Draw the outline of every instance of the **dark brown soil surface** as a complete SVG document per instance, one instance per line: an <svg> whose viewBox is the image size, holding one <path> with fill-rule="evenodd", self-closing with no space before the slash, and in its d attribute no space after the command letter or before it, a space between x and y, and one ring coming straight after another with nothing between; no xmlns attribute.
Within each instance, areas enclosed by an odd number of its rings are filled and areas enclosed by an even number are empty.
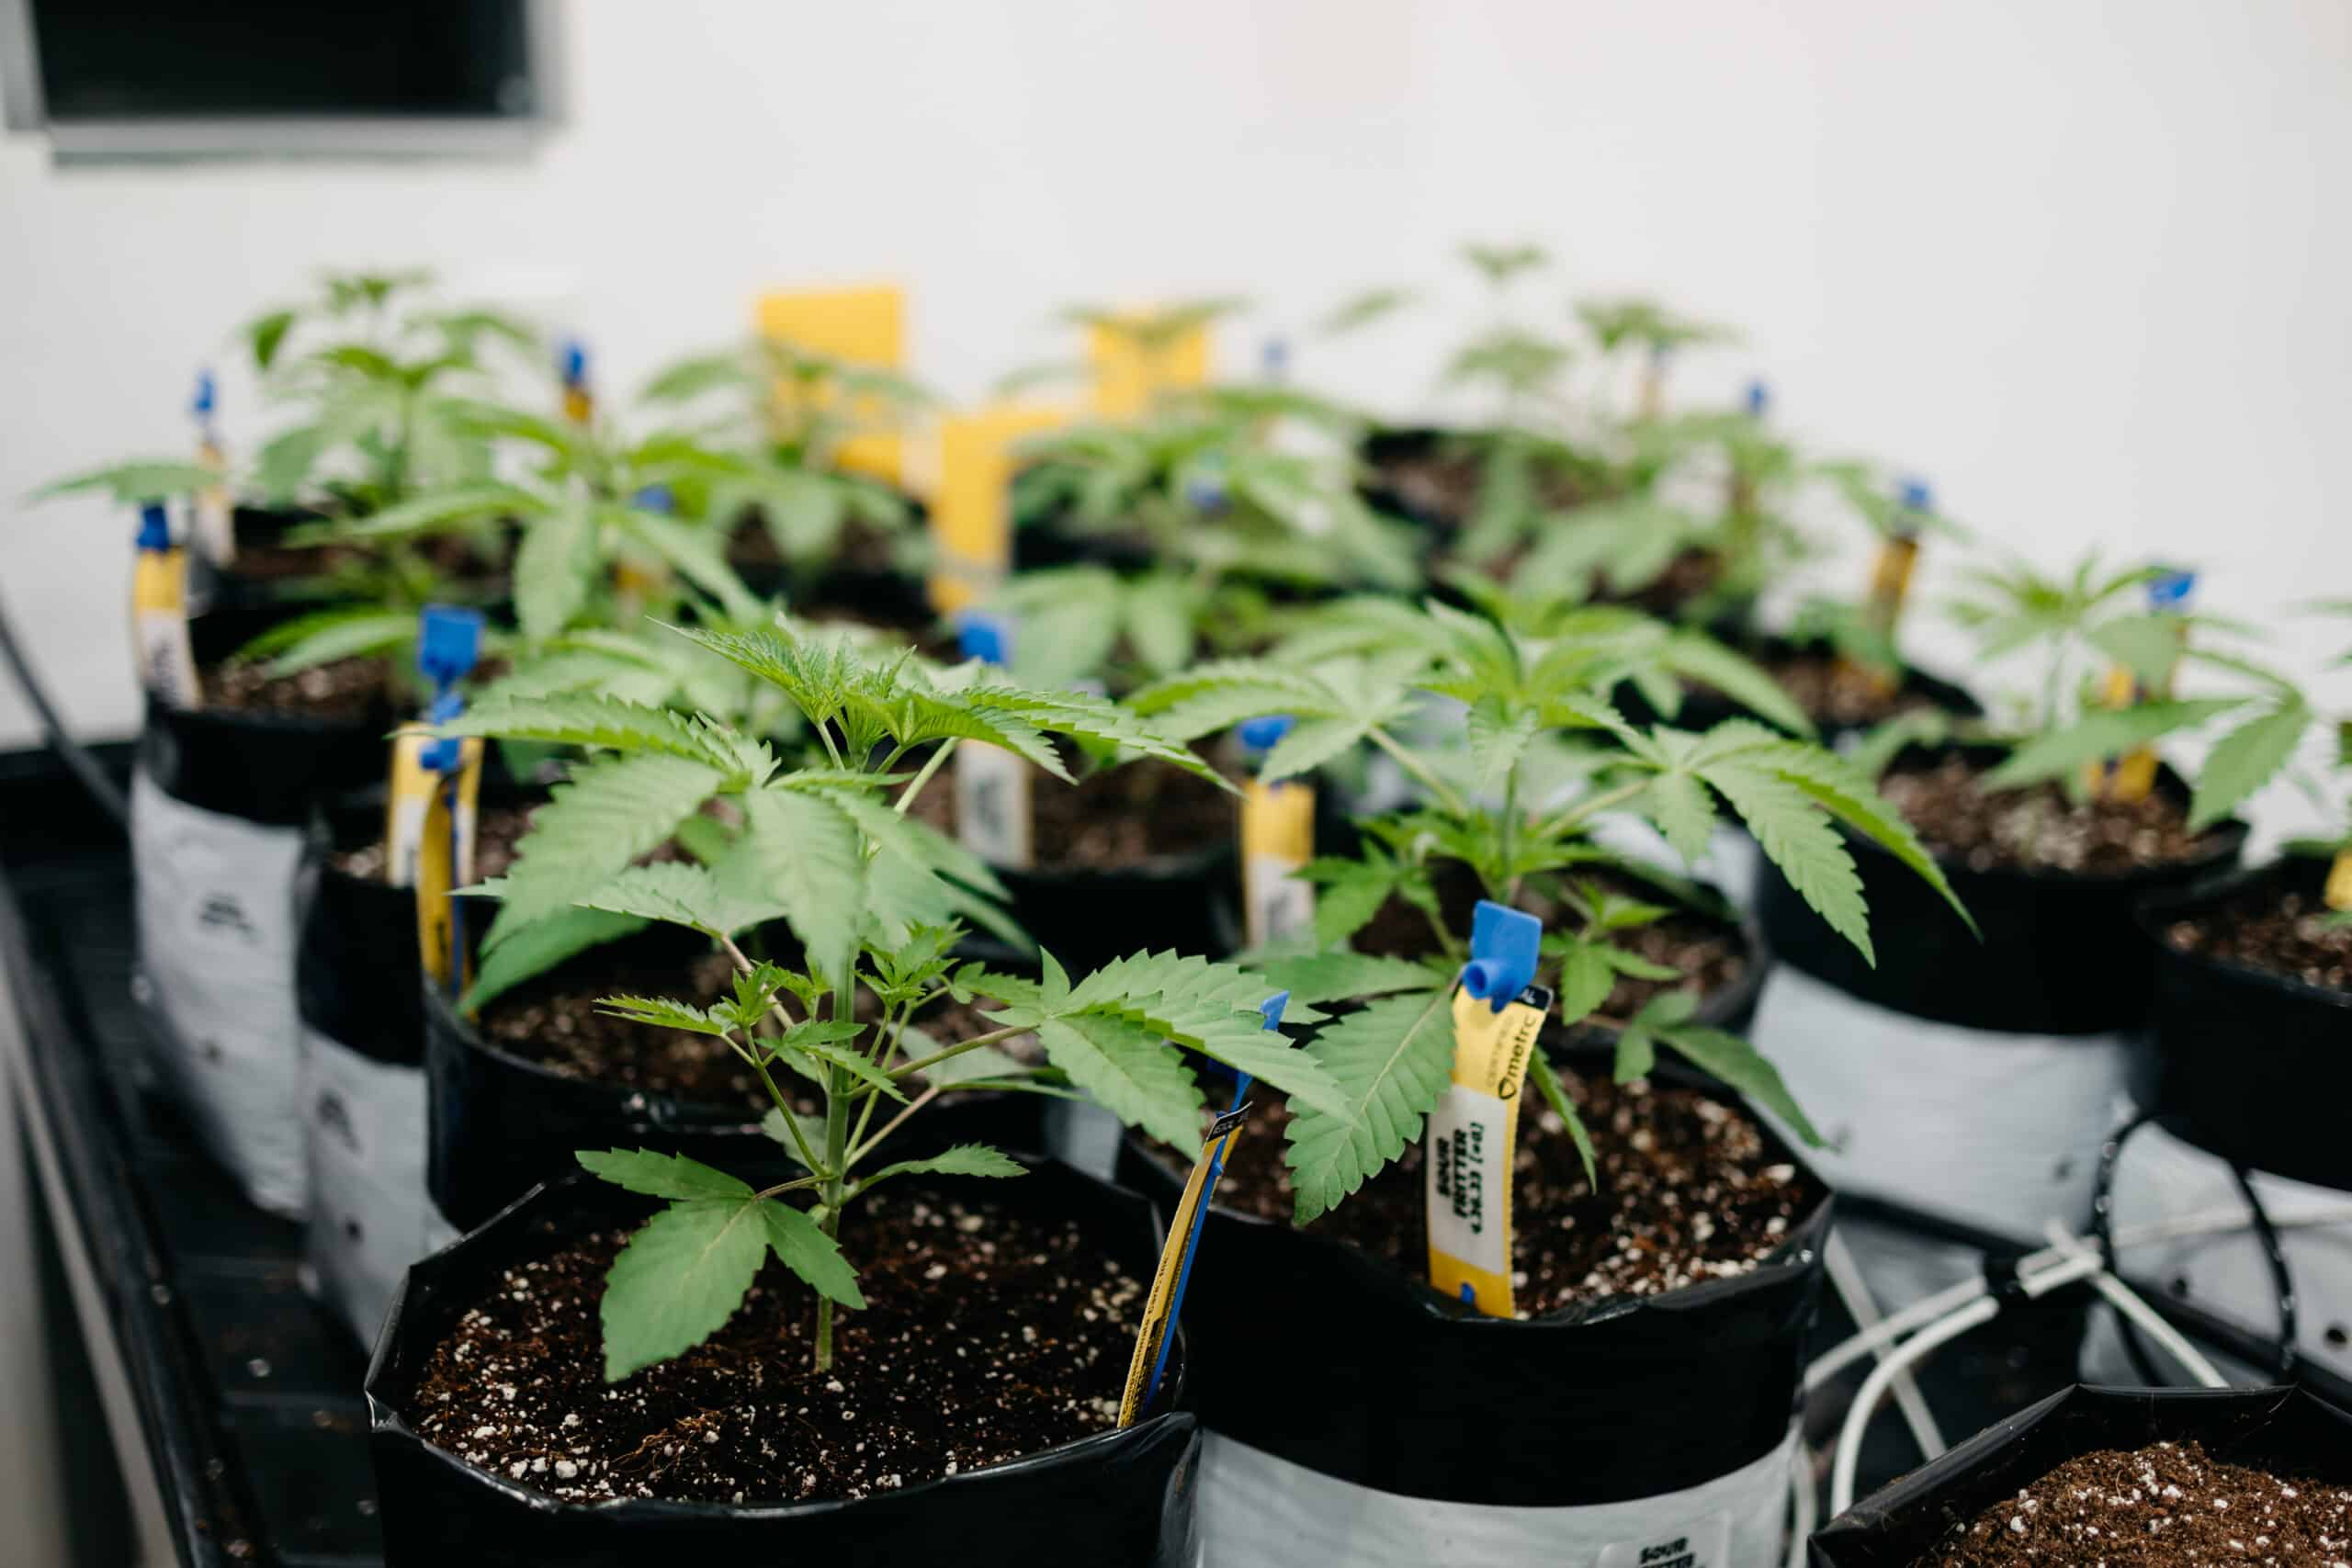
<svg viewBox="0 0 2352 1568"><path fill-rule="evenodd" d="M476 812L475 875L481 881L504 875L514 863L516 844L527 829L536 806L511 805L482 807ZM331 855L330 862L335 869L352 876L370 880L381 880L386 870L385 842L379 838L368 844Z"/></svg>
<svg viewBox="0 0 2352 1568"><path fill-rule="evenodd" d="M1035 869L1053 871L1127 870L1234 842L1238 830L1238 797L1175 766L1147 759L1086 776L1074 788L1039 771L1035 776L1032 793ZM917 795L910 815L952 839L957 832L952 758Z"/></svg>
<svg viewBox="0 0 2352 1568"><path fill-rule="evenodd" d="M1920 1560L1917 1568L2184 1568L2192 1564L2253 1564L2318 1568L2352 1560L2352 1489L2316 1481L2290 1480L2211 1458L2195 1441L2153 1445L2132 1452L2101 1450L2068 1461L1963 1525Z"/></svg>
<svg viewBox="0 0 2352 1568"><path fill-rule="evenodd" d="M722 1042L714 1037L644 1023L598 1010L596 1002L613 994L662 997L706 1005L729 992L731 967L725 953L712 953L684 965L610 960L568 964L490 1001L476 1022L483 1038L499 1049L562 1075L704 1105L743 1108L754 1118L773 1105L756 1073ZM944 1047L994 1028L975 1008L944 999L918 1016L915 1023ZM776 1081L804 1113L820 1109L814 1087L787 1070L777 1069ZM1005 1042L1001 1047L1020 1058L1028 1036ZM863 994L860 1016L872 1018L879 1010Z"/></svg>
<svg viewBox="0 0 2352 1568"><path fill-rule="evenodd" d="M1878 675L1827 653L1802 652L1763 661L1766 669L1815 724L1824 728L1872 726L1905 713L1935 707L1934 701L1923 694L1884 684Z"/></svg>
<svg viewBox="0 0 2352 1568"><path fill-rule="evenodd" d="M269 675L265 660L230 660L199 671L204 705L208 709L299 716L330 721L358 722L383 712L390 701L389 665L380 656L360 656L327 662L282 678Z"/></svg>
<svg viewBox="0 0 2352 1568"><path fill-rule="evenodd" d="M1745 1111L1686 1088L1638 1083L1623 1088L1563 1068L1560 1076L1595 1145L1601 1187L1594 1192L1563 1121L1532 1091L1521 1111L1513 1177L1513 1284L1518 1317L1528 1318L1613 1295L1646 1296L1754 1270L1812 1211L1824 1195ZM1419 1280L1427 1276L1426 1198L1419 1142L1308 1230L1345 1241ZM1220 1204L1286 1224L1295 1205L1283 1158L1288 1109L1278 1100L1256 1111L1227 1163L1216 1200Z"/></svg>
<svg viewBox="0 0 2352 1568"><path fill-rule="evenodd" d="M1485 455L1476 447L1440 441L1417 449L1385 455L1371 461L1374 486L1395 496L1408 510L1459 529L1476 513L1483 487ZM1551 509L1567 509L1589 499L1567 474L1553 469L1541 471L1538 485L1538 503Z"/></svg>
<svg viewBox="0 0 2352 1568"><path fill-rule="evenodd" d="M1038 1452L1113 1427L1146 1290L1072 1221L1049 1222L973 1197L939 1198L913 1187L880 1190L848 1216L842 1239L870 1307L840 1314L834 1368L813 1370L813 1294L771 1258L740 1313L705 1345L610 1386L603 1382L598 1310L605 1270L626 1237L615 1232L543 1247L513 1268L437 1349L403 1414L426 1440L500 1475L571 1501L628 1496L744 1504L868 1496Z"/></svg>
<svg viewBox="0 0 2352 1568"><path fill-rule="evenodd" d="M898 535L874 526L858 517L848 517L842 523L833 552L821 564L828 568L860 571L887 572L896 570L895 549ZM730 563L739 567L774 567L786 564L775 538L756 509L745 516L729 540L728 556ZM796 564L815 567L820 563L806 560Z"/></svg>
<svg viewBox="0 0 2352 1568"><path fill-rule="evenodd" d="M2259 878L2236 891L2228 900L2176 920L2165 929L2165 939L2176 950L2251 966L2321 987L2352 993L2352 924L2327 925L2325 905L2298 891L2282 891L2268 878Z"/></svg>
<svg viewBox="0 0 2352 1568"><path fill-rule="evenodd" d="M1882 793L1899 809L1932 852L1962 860L1973 870L2051 870L2093 875L2113 875L2206 858L2218 851L2221 839L2215 832L2188 833L2184 805L2158 790L2135 802L2095 800L2075 807L2056 783L1988 794L1977 783L1987 769L1960 757L1948 757L1926 766L1896 767L1882 782Z"/></svg>
<svg viewBox="0 0 2352 1568"><path fill-rule="evenodd" d="M1620 975L1606 1002L1584 1022L1590 1025L1620 1027L1652 998L1668 989L1680 989L1702 998L1736 984L1747 972L1747 954L1738 929L1692 910L1676 909L1652 924L1611 933L1611 944L1681 972L1679 981L1661 981ZM1426 914L1400 898L1390 897L1351 942L1355 950L1377 955L1425 959L1439 951ZM1453 931L1467 932L1478 887L1465 866L1440 870L1441 904ZM1542 896L1523 890L1519 905L1540 917L1549 931L1573 924L1575 918ZM1657 905L1670 902L1664 895L1625 879L1597 875L1589 879L1603 883L1620 895ZM1540 984L1556 985L1557 962L1547 958L1537 977Z"/></svg>

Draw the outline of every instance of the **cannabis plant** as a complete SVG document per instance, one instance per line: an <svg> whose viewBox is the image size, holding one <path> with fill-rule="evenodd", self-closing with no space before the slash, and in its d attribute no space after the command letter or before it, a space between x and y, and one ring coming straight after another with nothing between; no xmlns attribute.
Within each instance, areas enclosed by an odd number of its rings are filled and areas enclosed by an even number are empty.
<svg viewBox="0 0 2352 1568"><path fill-rule="evenodd" d="M813 354L772 337L757 336L734 348L682 358L653 377L640 395L640 402L692 418L707 410L715 412L695 427L704 443L746 459L729 472L705 476L707 513L724 525L754 512L785 561L824 563L838 557L845 529L854 524L912 544L913 512L903 494L875 479L842 469L838 461L843 442L856 436L899 432L937 400L926 389L904 376Z"/></svg>
<svg viewBox="0 0 2352 1568"><path fill-rule="evenodd" d="M1563 1024L1593 1017L1619 976L1669 977L1623 945L1623 934L1660 917L1663 908L1616 890L1595 873L1630 868L1593 837L1604 818L1623 813L1651 823L1684 858L1702 854L1723 807L1736 814L1800 895L1867 957L1871 952L1860 886L1841 827L1875 840L1951 900L1941 873L1868 780L1827 751L1742 719L1701 733L1627 723L1604 694L1656 660L1658 637L1634 635L1626 611L1565 612L1541 635L1433 604L1392 608L1381 647L1343 639L1295 645L1284 658L1212 663L1147 688L1134 701L1170 738L1193 738L1269 714L1295 715L1295 724L1264 759L1262 778L1295 776L1365 744L1387 755L1419 788L1419 805L1370 824L1358 854L1316 862L1303 874L1318 885L1315 952L1266 960L1263 971L1302 1003L1362 1003L1319 1033L1310 1049L1347 1097L1346 1115L1295 1102L1287 1155L1302 1224L1333 1206L1410 1143L1448 1080L1456 1043L1447 995L1466 955L1466 935L1440 880L1448 863L1466 872L1485 897L1549 914L1544 971L1558 987ZM1620 1023L1616 1072L1624 1081L1645 1074L1662 1043L1810 1131L1771 1067L1736 1037L1694 1022L1689 997L1670 992ZM1429 930L1421 956L1379 958L1352 951L1348 943L1392 897L1421 915ZM1531 1074L1591 1160L1586 1134L1550 1064L1538 1055ZM1429 722L1430 703L1459 705L1453 718Z"/></svg>
<svg viewBox="0 0 2352 1568"><path fill-rule="evenodd" d="M2188 819L2193 831L2219 822L2279 772L2319 716L2291 681L2256 660L2199 638L2245 636L2251 628L2222 617L2187 612L2162 590L2183 580L2157 567L2104 570L2094 551L2064 576L2047 575L2024 561L1969 570L1966 595L1951 605L1952 615L1977 640L1977 663L1989 667L2023 655L2039 660L2038 694L2007 702L2004 713L1982 723L1935 713L1905 714L1871 732L1854 756L1857 764L1875 775L1906 745L1960 739L2001 746L2009 755L1984 777L1984 786L1996 791L2053 781L2082 800L2107 787L2122 758L2228 719L2231 726L2214 740L2194 779ZM2236 689L2184 696L2175 690L2183 671L2213 672ZM2155 601L2135 610L2132 595L2155 584Z"/></svg>
<svg viewBox="0 0 2352 1568"><path fill-rule="evenodd" d="M614 1380L698 1344L731 1316L770 1250L816 1294L815 1362L831 1363L836 1309L865 1304L837 1238L853 1204L880 1183L913 1172L1007 1178L1023 1169L999 1151L968 1144L923 1158L887 1160L891 1140L944 1094L974 1089L1086 1092L1125 1121L1182 1143L1198 1135L1202 1098L1176 1047L1210 1056L1340 1117L1348 1104L1324 1069L1264 1028L1265 982L1231 966L1168 954L1126 958L1074 982L1048 954L1033 981L955 964L950 954L965 917L1001 925L1001 889L980 860L908 815L910 803L957 745L998 745L1067 781L1050 736L1115 746L1201 772L1198 761L1106 700L1013 687L978 665L936 681L904 656L881 660L782 629L683 634L782 693L820 739L831 766L786 772L765 744L711 718L581 695L489 704L445 731L579 745L595 752L538 813L497 894L500 910L486 937L486 972L514 942L547 946L549 919L578 911L662 922L697 931L729 956L735 981L716 1003L632 995L606 998L610 1012L721 1040L756 1073L773 1103L767 1126L801 1174L763 1188L691 1160L650 1151L581 1151L583 1167L628 1190L668 1201L614 1261L603 1306L606 1376ZM706 863L638 863L717 800L740 827ZM985 1031L945 1043L927 1038L914 1021L941 998L996 1003ZM755 958L738 937L782 923L798 950L787 963ZM1032 1035L1047 1065L1023 1065L997 1047ZM894 770L927 750L912 779Z"/></svg>
<svg viewBox="0 0 2352 1568"><path fill-rule="evenodd" d="M317 504L344 516L390 507L425 490L480 480L491 471L490 444L464 415L469 400L495 395L499 378L484 349L497 344L526 364L544 361L543 348L533 331L502 312L481 308L449 309L432 300L428 274L331 274L311 300L267 312L248 325L243 333L266 397L295 415L259 449L252 478L262 494L272 501Z"/></svg>
<svg viewBox="0 0 2352 1568"><path fill-rule="evenodd" d="M1966 531L1933 509L1924 486L1912 482L1891 486L1874 466L1860 459L1840 459L1814 464L1812 472L1842 502L1841 514L1854 522L1875 542L1879 554L1865 592L1810 593L1799 604L1790 632L1797 643L1826 646L1845 661L1871 674L1889 689L1899 681L1905 664L1895 638L1896 614L1911 569L1907 559L1894 567L1891 552L1914 550L1928 534L1964 541ZM1901 581L1882 583L1875 576L1883 569L1899 570Z"/></svg>

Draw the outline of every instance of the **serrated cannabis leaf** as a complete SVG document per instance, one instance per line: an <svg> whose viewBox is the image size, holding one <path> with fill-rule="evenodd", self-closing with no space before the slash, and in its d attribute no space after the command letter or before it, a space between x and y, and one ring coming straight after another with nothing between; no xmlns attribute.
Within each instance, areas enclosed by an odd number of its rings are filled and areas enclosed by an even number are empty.
<svg viewBox="0 0 2352 1568"><path fill-rule="evenodd" d="M582 908L569 908L517 927L503 940L485 950L472 985L458 1002L459 1011L470 1015L512 987L546 972L576 954L644 930L648 922L642 919Z"/></svg>
<svg viewBox="0 0 2352 1568"><path fill-rule="evenodd" d="M1071 1017L1048 1017L1038 1023L1035 1031L1050 1062L1121 1121L1141 1128L1160 1141L1184 1146L1199 1136L1200 1089L1178 1053L1155 1029L1112 1015L1081 1013Z"/></svg>
<svg viewBox="0 0 2352 1568"><path fill-rule="evenodd" d="M750 1198L753 1190L741 1180L684 1156L615 1148L604 1151L577 1151L574 1158L585 1169L606 1181L643 1195L675 1200Z"/></svg>
<svg viewBox="0 0 2352 1568"><path fill-rule="evenodd" d="M1294 1102L1284 1158L1292 1172L1296 1222L1303 1224L1333 1208L1420 1135L1423 1122L1451 1077L1455 1044L1449 993L1437 988L1421 994L1384 998L1325 1028L1307 1049L1344 1093L1344 1116Z"/></svg>
<svg viewBox="0 0 2352 1568"><path fill-rule="evenodd" d="M770 1231L760 1212L778 1206L746 1196L677 1201L649 1219L622 1249L609 1269L600 1310L606 1382L617 1382L642 1368L681 1354L720 1328L738 1310L770 1247Z"/></svg>
<svg viewBox="0 0 2352 1568"><path fill-rule="evenodd" d="M863 1309L867 1304L856 1282L855 1271L842 1257L835 1241L806 1213L778 1201L765 1201L757 1205L768 1245L785 1266L819 1293L849 1308Z"/></svg>
<svg viewBox="0 0 2352 1568"><path fill-rule="evenodd" d="M1027 1168L994 1147L974 1144L955 1145L937 1156L895 1163L863 1179L862 1189L867 1189L890 1177L907 1174L938 1174L996 1179L1007 1179L1027 1175Z"/></svg>
<svg viewBox="0 0 2352 1568"><path fill-rule="evenodd" d="M611 884L630 863L666 842L682 818L696 811L724 781L724 774L707 763L651 752L584 763L537 810L504 885L501 908L489 937L494 946L512 932Z"/></svg>
<svg viewBox="0 0 2352 1568"><path fill-rule="evenodd" d="M2188 828L2197 833L2221 821L2270 781L2291 757L2315 716L2299 698L2254 717L2226 733L2214 745L2195 780Z"/></svg>

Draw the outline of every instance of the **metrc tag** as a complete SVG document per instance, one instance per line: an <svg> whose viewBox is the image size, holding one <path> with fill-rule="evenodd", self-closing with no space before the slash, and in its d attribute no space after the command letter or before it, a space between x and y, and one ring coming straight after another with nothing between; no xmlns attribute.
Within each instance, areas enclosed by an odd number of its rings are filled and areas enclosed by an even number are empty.
<svg viewBox="0 0 2352 1568"><path fill-rule="evenodd" d="M1511 1179L1521 1094L1554 993L1532 983L1543 929L1533 916L1481 899L1474 916L1472 956L1452 1001L1457 1047L1451 1084L1430 1117L1424 1142L1430 1278L1436 1289L1491 1316L1514 1316L1511 1272Z"/></svg>
<svg viewBox="0 0 2352 1568"><path fill-rule="evenodd" d="M1149 1292L1124 1391L1117 1426L1130 1427L1149 1405L1164 1375L1171 1330L1181 1315L1182 1301L1215 1188L1250 1106L1246 1098L1252 1079L1239 1073L1231 1108L1212 1124L1173 1214ZM1267 1030L1278 1029L1290 993L1284 990L1268 998L1260 1008Z"/></svg>
<svg viewBox="0 0 2352 1568"><path fill-rule="evenodd" d="M469 957L460 938L452 893L473 881L476 817L484 743L480 738L437 739L432 728L460 716L464 702L455 688L478 660L482 626L480 612L431 604L421 613L417 663L435 690L426 723L402 726L394 736L387 811L386 880L390 886L414 888L421 961L435 983L452 994L461 991L469 978Z"/></svg>
<svg viewBox="0 0 2352 1568"><path fill-rule="evenodd" d="M1089 360L1093 375L1093 412L1107 421L1139 417L1162 391L1202 387L1208 381L1211 360L1210 334L1206 324L1196 326L1160 345L1147 345L1111 325L1096 323L1089 330Z"/></svg>
<svg viewBox="0 0 2352 1568"><path fill-rule="evenodd" d="M2153 747L2143 745L2132 748L2111 764L2086 763L2086 781L2093 795L2119 802L2135 802L2145 798L2154 785L2159 760ZM2145 592L2151 614L2171 613L2185 615L2195 584L2194 572L2165 571L2150 581ZM2109 670L2103 696L2106 706L2120 709L2132 706L2151 696L2130 671L2119 665ZM2152 695L2161 699L2171 697L2171 674L2169 671ZM2188 629L2185 617L2180 623L2180 635L2185 647Z"/></svg>
<svg viewBox="0 0 2352 1568"><path fill-rule="evenodd" d="M1032 767L1024 759L1000 748L969 739L958 741L954 758L957 838L964 846L994 865L1023 869L1033 863ZM969 612L958 618L963 650L967 657L1000 667L1009 662L1012 630L1008 617Z"/></svg>
<svg viewBox="0 0 2352 1568"><path fill-rule="evenodd" d="M1292 874L1312 859L1315 797L1312 785L1295 778L1268 784L1253 779L1247 784L1241 805L1242 877L1246 942L1254 949L1310 932L1314 919L1313 886ZM1237 736L1245 753L1261 759L1292 726L1289 716L1277 716L1245 722Z"/></svg>
<svg viewBox="0 0 2352 1568"><path fill-rule="evenodd" d="M187 563L184 552L171 544L166 509L157 502L143 505L141 528L136 537L132 593L133 651L142 685L166 706L187 710L200 706L201 695L194 663L187 616Z"/></svg>
<svg viewBox="0 0 2352 1568"><path fill-rule="evenodd" d="M194 545L215 565L229 565L234 558L233 507L228 484L226 457L219 443L213 417L216 406L215 381L209 370L199 372L192 410L198 425L198 464L218 477L219 482L205 486L194 495L192 536Z"/></svg>

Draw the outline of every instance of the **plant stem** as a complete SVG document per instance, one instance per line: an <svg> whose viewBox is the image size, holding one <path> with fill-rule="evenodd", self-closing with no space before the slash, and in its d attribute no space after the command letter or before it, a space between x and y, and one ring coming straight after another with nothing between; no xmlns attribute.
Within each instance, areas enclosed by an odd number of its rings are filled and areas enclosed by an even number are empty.
<svg viewBox="0 0 2352 1568"><path fill-rule="evenodd" d="M838 1240L846 1163L847 1099L841 1087L841 1068L826 1065L826 1148L821 1196L826 1211L820 1225L829 1239ZM830 1297L819 1295L814 1363L819 1371L829 1369L832 1363L834 1303ZM854 1022L854 968L853 964L834 996L834 1014L838 1022Z"/></svg>
<svg viewBox="0 0 2352 1568"><path fill-rule="evenodd" d="M1375 725L1366 731L1368 739L1397 761L1400 766L1432 793L1447 809L1458 816L1471 816L1465 804L1457 793L1408 749L1394 739L1379 726Z"/></svg>
<svg viewBox="0 0 2352 1568"><path fill-rule="evenodd" d="M763 1190L755 1195L759 1200L772 1199L788 1192L819 1185L821 1179L811 1174Z"/></svg>
<svg viewBox="0 0 2352 1568"><path fill-rule="evenodd" d="M723 934L714 933L741 975L749 976L756 972L756 965L731 939ZM784 1008L779 996L772 996L770 999L771 1011L787 1031L796 1025Z"/></svg>
<svg viewBox="0 0 2352 1568"><path fill-rule="evenodd" d="M938 1085L925 1089L905 1106L868 1140L855 1146L847 1156L850 1167L854 1168L857 1163L879 1145L912 1115L937 1098L943 1091Z"/></svg>
<svg viewBox="0 0 2352 1568"><path fill-rule="evenodd" d="M912 803L957 745L957 738L950 738L940 744L903 791L895 804L895 808L901 816L908 812Z"/></svg>
<svg viewBox="0 0 2352 1568"><path fill-rule="evenodd" d="M1648 787L1649 779L1644 778L1600 793L1566 808L1556 817L1538 829L1540 835L1548 838L1566 832L1601 812L1634 797Z"/></svg>
<svg viewBox="0 0 2352 1568"><path fill-rule="evenodd" d="M906 1077L944 1060L1019 1034L1031 1032L1031 1025L1012 1025L985 1032L924 1057L904 1064L891 1071L893 1079Z"/></svg>

